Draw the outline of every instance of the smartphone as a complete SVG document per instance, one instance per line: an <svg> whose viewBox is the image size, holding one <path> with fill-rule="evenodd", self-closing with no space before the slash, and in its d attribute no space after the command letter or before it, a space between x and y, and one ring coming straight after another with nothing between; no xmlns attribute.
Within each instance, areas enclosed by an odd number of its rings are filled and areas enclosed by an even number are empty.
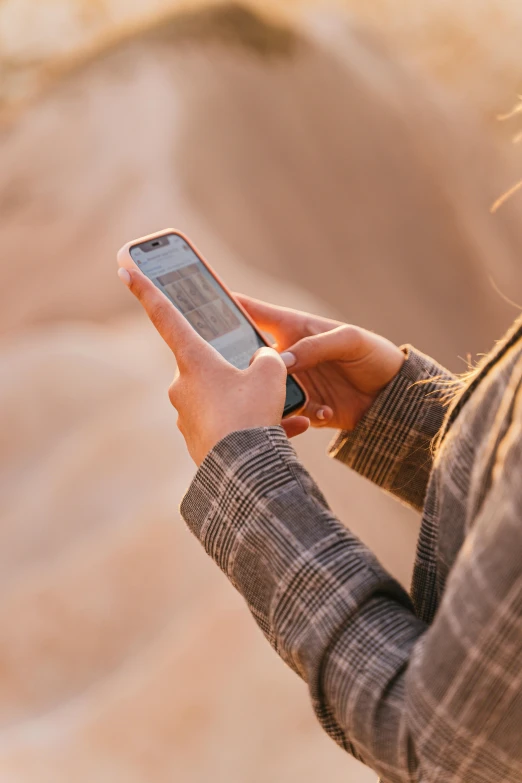
<svg viewBox="0 0 522 783"><path fill-rule="evenodd" d="M258 348L268 344L244 309L239 304L186 236L172 228L128 242L118 253L118 262L120 266L136 265L163 293L184 316L198 333L207 341L228 361L239 369L247 369L251 358ZM288 374L286 385L286 398L283 416L294 414L304 407L307 399L305 391L295 378Z"/></svg>

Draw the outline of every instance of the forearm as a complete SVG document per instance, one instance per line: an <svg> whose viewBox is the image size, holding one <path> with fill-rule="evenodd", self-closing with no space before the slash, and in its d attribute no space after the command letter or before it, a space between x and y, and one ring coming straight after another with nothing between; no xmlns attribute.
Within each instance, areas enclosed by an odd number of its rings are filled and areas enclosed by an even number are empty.
<svg viewBox="0 0 522 783"><path fill-rule="evenodd" d="M281 428L273 427L232 433L209 453L182 503L181 512L191 529L244 597L261 630L282 658L308 683L315 711L325 730L340 745L391 783L415 783L454 779L463 769L468 783L480 783L492 779L518 783L522 769L522 746L518 740L522 721L520 633L522 618L519 517L520 500L520 426L513 435L512 457L485 506L449 580L443 602L430 629L415 616L408 596L365 546L333 517L322 495L298 461Z"/></svg>
<svg viewBox="0 0 522 783"><path fill-rule="evenodd" d="M186 522L247 602L257 623L283 660L308 683L315 711L323 726L336 742L382 774L397 763L398 743L383 743L374 757L376 736L403 732L404 714L396 715L396 695L413 646L426 628L414 615L407 593L381 566L372 553L334 517L313 481L298 461L281 428L268 428L235 433L222 441L206 459L180 508ZM388 779L404 782L410 778L401 771ZM394 713L392 724L387 726L390 713Z"/></svg>
<svg viewBox="0 0 522 783"><path fill-rule="evenodd" d="M445 416L447 400L462 387L462 382L440 365L410 346L404 346L407 357L399 373L384 389L353 431L339 433L330 448L329 454L418 510L422 509L427 484L432 466L432 456L431 444L441 427Z"/></svg>

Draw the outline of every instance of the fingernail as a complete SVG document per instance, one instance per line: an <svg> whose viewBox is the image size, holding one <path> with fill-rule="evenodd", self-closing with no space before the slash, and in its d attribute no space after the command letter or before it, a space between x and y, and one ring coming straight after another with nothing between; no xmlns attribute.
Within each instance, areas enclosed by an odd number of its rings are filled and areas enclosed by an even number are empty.
<svg viewBox="0 0 522 783"><path fill-rule="evenodd" d="M121 267L120 267L117 272L118 276L127 286L130 285L131 279L130 273L125 268Z"/></svg>
<svg viewBox="0 0 522 783"><path fill-rule="evenodd" d="M325 420L325 413L324 409L319 409L316 413L316 417L320 420Z"/></svg>
<svg viewBox="0 0 522 783"><path fill-rule="evenodd" d="M290 352L286 351L287 352L282 352L280 355L284 363L287 368L290 367L296 363L296 358L294 354Z"/></svg>

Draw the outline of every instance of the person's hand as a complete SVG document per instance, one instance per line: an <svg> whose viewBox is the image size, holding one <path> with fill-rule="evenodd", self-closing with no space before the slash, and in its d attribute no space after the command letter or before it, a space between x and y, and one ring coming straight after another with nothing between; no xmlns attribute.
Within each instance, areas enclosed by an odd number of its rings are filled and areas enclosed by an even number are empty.
<svg viewBox="0 0 522 783"><path fill-rule="evenodd" d="M260 349L255 355L248 370L238 370L228 362L207 342L198 334L184 317L152 282L138 270L118 269L118 275L140 301L150 319L175 356L179 373L168 390L171 402L178 412L178 426L185 439L189 452L198 466L207 454L222 438L234 431L281 424L286 392L286 367L276 351L268 347ZM309 425L308 418L297 416L285 421L285 429L289 436L305 431Z"/></svg>
<svg viewBox="0 0 522 783"><path fill-rule="evenodd" d="M309 402L301 413L310 419L312 426L327 426L352 431L379 393L399 371L405 359L404 353L396 346L386 339L356 326L269 304L237 294L237 298L261 330L268 332L278 341L276 345L290 373L295 373L309 394Z"/></svg>

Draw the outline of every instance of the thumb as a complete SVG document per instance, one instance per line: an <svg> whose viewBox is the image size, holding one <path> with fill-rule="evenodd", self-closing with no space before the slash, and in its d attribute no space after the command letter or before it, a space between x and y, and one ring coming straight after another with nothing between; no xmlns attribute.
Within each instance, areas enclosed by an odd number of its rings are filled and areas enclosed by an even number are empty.
<svg viewBox="0 0 522 783"><path fill-rule="evenodd" d="M285 365L292 373L309 369L328 361L345 361L357 359L362 345L362 339L361 330L354 326L346 325L341 325L332 330L305 337L281 353L281 357Z"/></svg>
<svg viewBox="0 0 522 783"><path fill-rule="evenodd" d="M250 362L248 372L252 373L257 373L265 379L265 383L271 380L280 381L281 385L286 384L287 371L284 363L277 351L269 347L262 347L254 354Z"/></svg>

